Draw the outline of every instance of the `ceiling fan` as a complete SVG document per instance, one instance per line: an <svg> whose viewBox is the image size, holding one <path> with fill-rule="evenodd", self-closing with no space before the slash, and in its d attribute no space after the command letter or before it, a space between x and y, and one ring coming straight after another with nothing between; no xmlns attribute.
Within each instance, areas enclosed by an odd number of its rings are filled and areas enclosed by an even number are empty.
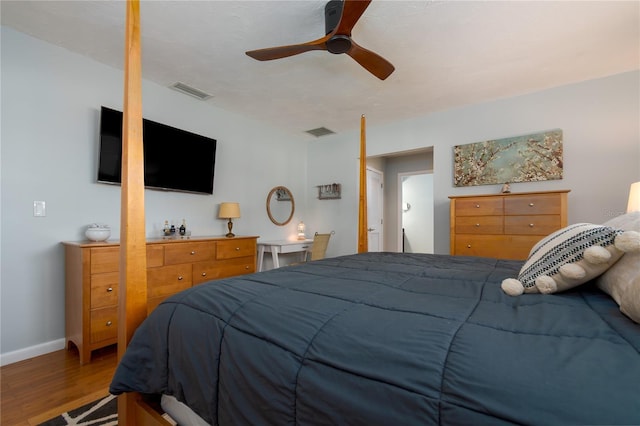
<svg viewBox="0 0 640 426"><path fill-rule="evenodd" d="M325 7L325 27L326 35L319 39L305 43L261 49L245 52L249 56L258 60L264 61L283 58L314 50L326 50L335 54L345 53L374 75L382 80L386 79L395 69L391 63L377 54L358 45L351 38L352 29L371 2L371 0L330 0Z"/></svg>

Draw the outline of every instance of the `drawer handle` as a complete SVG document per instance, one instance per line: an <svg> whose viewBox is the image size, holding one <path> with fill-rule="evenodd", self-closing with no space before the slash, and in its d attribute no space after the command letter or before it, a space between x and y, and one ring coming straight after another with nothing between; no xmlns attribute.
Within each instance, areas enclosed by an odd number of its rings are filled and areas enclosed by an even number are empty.
<svg viewBox="0 0 640 426"><path fill-rule="evenodd" d="M202 272L201 276L204 277L206 277L207 273L206 275L206 272Z"/></svg>
<svg viewBox="0 0 640 426"><path fill-rule="evenodd" d="M480 205L478 204L475 205L476 208L480 208Z"/></svg>
<svg viewBox="0 0 640 426"><path fill-rule="evenodd" d="M241 249L238 247L236 247L235 250L238 251Z"/></svg>
<svg viewBox="0 0 640 426"><path fill-rule="evenodd" d="M189 254L194 255L196 254L196 251L190 251L192 252Z"/></svg>
<svg viewBox="0 0 640 426"><path fill-rule="evenodd" d="M533 228L534 226L533 222L532 224L531 222L529 225L530 228Z"/></svg>
<svg viewBox="0 0 640 426"><path fill-rule="evenodd" d="M110 287L105 291L110 292L114 291L113 290L113 289L114 288Z"/></svg>
<svg viewBox="0 0 640 426"><path fill-rule="evenodd" d="M480 227L480 224L478 223L475 224L476 227Z"/></svg>
<svg viewBox="0 0 640 426"><path fill-rule="evenodd" d="M467 248L471 248L471 245L469 244L468 243Z"/></svg>
<svg viewBox="0 0 640 426"><path fill-rule="evenodd" d="M310 247L308 245L306 246L302 246L302 249L306 249Z"/></svg>
<svg viewBox="0 0 640 426"><path fill-rule="evenodd" d="M248 270L250 267L249 266L245 266L245 270Z"/></svg>
<svg viewBox="0 0 640 426"><path fill-rule="evenodd" d="M112 325L112 321L107 321L106 324L106 326L111 326Z"/></svg>
<svg viewBox="0 0 640 426"><path fill-rule="evenodd" d="M180 281L183 280L183 276L178 276L178 280Z"/></svg>
<svg viewBox="0 0 640 426"><path fill-rule="evenodd" d="M531 207L534 207L534 203L529 203L530 208Z"/></svg>

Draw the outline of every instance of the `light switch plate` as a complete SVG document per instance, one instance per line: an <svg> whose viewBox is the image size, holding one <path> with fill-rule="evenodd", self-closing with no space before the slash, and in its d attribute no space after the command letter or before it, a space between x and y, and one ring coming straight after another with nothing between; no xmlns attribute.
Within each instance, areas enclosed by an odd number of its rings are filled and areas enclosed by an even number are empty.
<svg viewBox="0 0 640 426"><path fill-rule="evenodd" d="M42 217L46 216L46 206L45 201L34 201L33 206L33 213L34 217Z"/></svg>

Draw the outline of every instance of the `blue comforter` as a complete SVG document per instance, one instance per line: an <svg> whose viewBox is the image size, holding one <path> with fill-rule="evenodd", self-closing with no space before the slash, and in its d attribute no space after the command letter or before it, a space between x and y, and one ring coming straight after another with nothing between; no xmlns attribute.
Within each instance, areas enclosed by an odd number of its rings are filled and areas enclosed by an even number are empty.
<svg viewBox="0 0 640 426"><path fill-rule="evenodd" d="M503 278L516 277L522 262L480 258L388 253L368 253L328 259L199 285L165 300L140 326L118 367L109 390L116 394L129 391L172 394L213 425L360 425L603 424L640 424L640 326L622 315L614 301L589 283L563 294L506 296L499 287Z"/></svg>

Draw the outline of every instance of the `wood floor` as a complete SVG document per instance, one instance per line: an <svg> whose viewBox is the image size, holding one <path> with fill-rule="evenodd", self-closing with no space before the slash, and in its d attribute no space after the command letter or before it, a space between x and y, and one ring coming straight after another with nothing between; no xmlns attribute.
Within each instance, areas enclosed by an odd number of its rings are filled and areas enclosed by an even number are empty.
<svg viewBox="0 0 640 426"><path fill-rule="evenodd" d="M108 393L108 387L117 363L117 354L116 345L92 352L92 362L80 367L78 354L75 349L58 351L1 367L0 372L1 389L0 394L1 409L0 414L0 424L4 426L25 425L34 425L49 419L60 413L92 401Z"/></svg>

